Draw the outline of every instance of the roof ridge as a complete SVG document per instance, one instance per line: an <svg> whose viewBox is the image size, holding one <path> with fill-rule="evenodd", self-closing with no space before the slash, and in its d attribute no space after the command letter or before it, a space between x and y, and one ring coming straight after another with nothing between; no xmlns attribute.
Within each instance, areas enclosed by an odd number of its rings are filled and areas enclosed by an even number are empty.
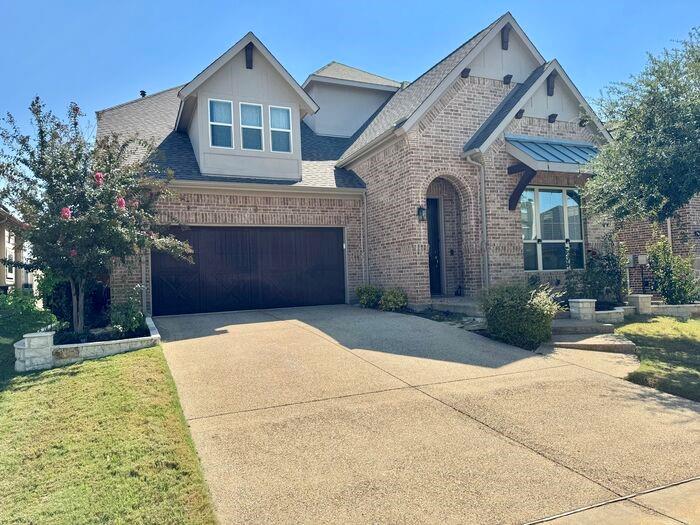
<svg viewBox="0 0 700 525"><path fill-rule="evenodd" d="M318 75L318 73L322 71L332 64L336 64L342 66L379 78L398 84L401 84L401 82L382 75L377 74L354 66L349 65L345 63L333 60L312 73L312 75Z"/></svg>
<svg viewBox="0 0 700 525"><path fill-rule="evenodd" d="M169 91L182 88L185 84L181 84L179 85L165 89L159 91L143 97L139 97L119 104L95 111L96 114L99 115L105 112L121 108L128 105L142 101L146 99L161 95Z"/></svg>

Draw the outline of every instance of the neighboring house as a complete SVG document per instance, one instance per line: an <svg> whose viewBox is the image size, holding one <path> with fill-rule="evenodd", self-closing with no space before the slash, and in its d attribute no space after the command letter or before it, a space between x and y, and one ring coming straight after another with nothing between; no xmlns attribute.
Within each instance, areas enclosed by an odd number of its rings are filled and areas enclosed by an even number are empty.
<svg viewBox="0 0 700 525"><path fill-rule="evenodd" d="M651 293L653 289L653 280L651 272L647 265L648 246L663 236L669 239L673 252L678 255L694 257L695 262L694 266L696 277L700 280L700 194L691 199L690 203L663 224L654 224L647 222L637 222L625 224L618 233L618 237L625 245L627 253L630 257L629 274L630 289L636 293Z"/></svg>
<svg viewBox="0 0 700 525"><path fill-rule="evenodd" d="M475 295L486 285L535 275L550 282L561 283L569 259L574 267L583 268L586 248L598 240L603 229L582 220L578 189L587 179L581 168L610 136L557 61L544 59L509 12L478 33L411 83L401 83L334 62L311 74L301 87L251 32L186 84L98 112L98 135L136 133L157 143L161 162L174 170L173 196L160 203L162 221L194 246L196 262L193 266L159 253L147 254L113 270L110 287L116 301L134 284L145 283L144 307L156 315L255 308L352 302L356 286L365 283L405 289L413 306L430 305L433 296Z"/></svg>
<svg viewBox="0 0 700 525"><path fill-rule="evenodd" d="M24 261L26 248L16 238L10 227L17 227L21 222L4 206L0 205L0 259L19 261ZM10 290L16 288L31 287L33 283L33 277L31 273L23 269L17 268L10 266L0 265L0 291L5 293Z"/></svg>

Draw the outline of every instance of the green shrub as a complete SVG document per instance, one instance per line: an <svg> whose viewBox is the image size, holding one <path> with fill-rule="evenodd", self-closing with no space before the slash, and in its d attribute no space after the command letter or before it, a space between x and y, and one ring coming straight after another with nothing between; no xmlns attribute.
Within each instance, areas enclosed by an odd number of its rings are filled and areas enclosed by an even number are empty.
<svg viewBox="0 0 700 525"><path fill-rule="evenodd" d="M406 293L402 290L398 288L393 288L387 290L383 293L379 302L379 308L384 311L400 311L406 308L408 304L408 299Z"/></svg>
<svg viewBox="0 0 700 525"><path fill-rule="evenodd" d="M624 304L624 298L628 294L627 265L627 255L622 245L615 244L609 236L605 241L603 249L599 251L591 250L587 252L586 265L585 270L569 270L566 275L566 283L565 287L567 299L573 299L584 298L597 300L596 306L605 309Z"/></svg>
<svg viewBox="0 0 700 525"><path fill-rule="evenodd" d="M142 329L145 324L145 318L141 308L141 286L136 285L127 295L126 299L122 302L116 304L112 304L110 308L110 316L112 327L116 330L126 335L138 332Z"/></svg>
<svg viewBox="0 0 700 525"><path fill-rule="evenodd" d="M534 350L542 343L548 341L551 337L551 327L553 318L560 308L557 302L557 295L546 285L533 288L525 284L507 284L490 287L482 296L482 306L486 320L487 330L492 337L501 341L530 350Z"/></svg>
<svg viewBox="0 0 700 525"><path fill-rule="evenodd" d="M14 290L6 294L0 294L0 334L4 337L9 337L13 342L21 339L24 334L34 332L56 322L56 318L50 311L38 308L37 303L37 299L31 292L20 290Z"/></svg>
<svg viewBox="0 0 700 525"><path fill-rule="evenodd" d="M694 262L692 257L683 257L672 253L671 246L666 238L662 237L659 241L647 248L649 265L653 275L655 290L663 297L667 304L685 304L692 303L700 297L700 286L694 274Z"/></svg>
<svg viewBox="0 0 700 525"><path fill-rule="evenodd" d="M382 290L376 286L370 285L362 285L357 288L356 292L360 305L365 308L378 308L382 295Z"/></svg>

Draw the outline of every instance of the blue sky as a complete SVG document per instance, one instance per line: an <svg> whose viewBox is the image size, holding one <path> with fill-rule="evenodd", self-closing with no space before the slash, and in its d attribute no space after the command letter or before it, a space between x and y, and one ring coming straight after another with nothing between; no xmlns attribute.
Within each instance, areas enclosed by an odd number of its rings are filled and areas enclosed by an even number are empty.
<svg viewBox="0 0 700 525"><path fill-rule="evenodd" d="M93 120L95 110L136 98L141 88L151 93L187 82L248 31L252 29L299 82L332 59L398 80L412 80L501 14L510 10L546 59L557 58L586 97L597 97L602 87L612 81L623 80L643 66L646 51L656 52L687 35L693 25L700 25L700 2L694 1L538 1L368 1L309 1L285 2L268 0L215 2L168 0L94 0L34 1L0 0L3 28L0 32L0 70L4 81L0 83L0 114L10 111L26 123L27 107L32 97L38 93L53 110L61 111L74 99Z"/></svg>

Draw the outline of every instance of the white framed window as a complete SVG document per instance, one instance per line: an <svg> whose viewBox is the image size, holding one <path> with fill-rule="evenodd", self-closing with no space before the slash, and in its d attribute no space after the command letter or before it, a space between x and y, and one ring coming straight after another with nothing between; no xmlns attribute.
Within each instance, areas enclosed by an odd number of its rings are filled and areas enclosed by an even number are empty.
<svg viewBox="0 0 700 525"><path fill-rule="evenodd" d="M270 140L270 148L272 152L292 153L292 131L291 108L287 107L273 106L269 106Z"/></svg>
<svg viewBox="0 0 700 525"><path fill-rule="evenodd" d="M573 188L527 187L520 199L521 229L523 242L524 270L531 271L564 270L571 268L579 269L584 267L584 249L580 199L579 191Z"/></svg>
<svg viewBox="0 0 700 525"><path fill-rule="evenodd" d="M233 105L232 101L213 99L208 99L210 146L214 148L222 148L231 149L234 147L233 138Z"/></svg>
<svg viewBox="0 0 700 525"><path fill-rule="evenodd" d="M263 130L263 106L259 104L240 102L240 109L241 146L245 150L264 151Z"/></svg>
<svg viewBox="0 0 700 525"><path fill-rule="evenodd" d="M7 264L6 269L6 281L9 282L14 281L14 267ZM9 261L14 261L14 248L7 245L6 249L5 258Z"/></svg>

